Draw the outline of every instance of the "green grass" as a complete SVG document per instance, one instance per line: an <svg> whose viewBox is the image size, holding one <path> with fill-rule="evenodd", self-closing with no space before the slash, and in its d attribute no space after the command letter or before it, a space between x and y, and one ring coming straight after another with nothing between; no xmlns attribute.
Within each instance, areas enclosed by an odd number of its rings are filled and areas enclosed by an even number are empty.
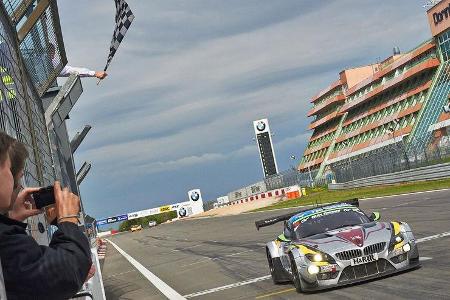
<svg viewBox="0 0 450 300"><path fill-rule="evenodd" d="M288 200L269 206L255 210L256 211L260 211L284 208L295 207L312 204L319 203L319 204L333 202L355 198L359 198L359 199L376 197L423 191L438 189L449 188L450 186L450 177L448 179L429 181L410 182L406 183L391 185L342 190L329 190L323 187L312 189L307 189L307 196L291 200Z"/></svg>

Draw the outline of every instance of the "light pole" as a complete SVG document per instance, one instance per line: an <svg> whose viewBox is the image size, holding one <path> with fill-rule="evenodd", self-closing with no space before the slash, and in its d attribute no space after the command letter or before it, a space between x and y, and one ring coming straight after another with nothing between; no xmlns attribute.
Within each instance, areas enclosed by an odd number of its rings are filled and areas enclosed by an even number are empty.
<svg viewBox="0 0 450 300"><path fill-rule="evenodd" d="M295 159L296 161L296 156L295 155L291 155L290 158L292 162L291 167L291 169L295 170L294 163Z"/></svg>

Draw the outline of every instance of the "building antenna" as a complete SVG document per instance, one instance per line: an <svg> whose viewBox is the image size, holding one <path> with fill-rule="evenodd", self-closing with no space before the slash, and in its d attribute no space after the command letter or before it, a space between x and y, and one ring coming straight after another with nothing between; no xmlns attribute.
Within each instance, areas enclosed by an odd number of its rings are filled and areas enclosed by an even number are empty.
<svg viewBox="0 0 450 300"><path fill-rule="evenodd" d="M427 9L432 7L434 6L442 0L427 0L427 1L422 7Z"/></svg>

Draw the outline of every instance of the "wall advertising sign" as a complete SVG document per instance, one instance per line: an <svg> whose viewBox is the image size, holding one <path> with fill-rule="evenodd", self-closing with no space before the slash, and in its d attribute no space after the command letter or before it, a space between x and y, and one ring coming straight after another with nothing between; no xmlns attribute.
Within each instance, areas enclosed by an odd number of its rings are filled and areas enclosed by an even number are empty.
<svg viewBox="0 0 450 300"><path fill-rule="evenodd" d="M117 217L117 221L123 221L128 220L128 215L126 214L118 216Z"/></svg>
<svg viewBox="0 0 450 300"><path fill-rule="evenodd" d="M111 218L107 218L107 222L108 224L117 222L118 221L117 217L109 217Z"/></svg>
<svg viewBox="0 0 450 300"><path fill-rule="evenodd" d="M275 157L269 124L267 119L262 119L253 121L253 123L257 144L258 145L261 162L263 168L264 176L267 177L278 173L278 170Z"/></svg>
<svg viewBox="0 0 450 300"><path fill-rule="evenodd" d="M187 211L185 207L182 207L178 210L178 214L180 218L186 217L187 215Z"/></svg>
<svg viewBox="0 0 450 300"><path fill-rule="evenodd" d="M107 219L101 219L96 221L97 226L103 225L107 224Z"/></svg>
<svg viewBox="0 0 450 300"><path fill-rule="evenodd" d="M171 206L169 205L165 206L163 206L159 208L159 210L162 214L162 212L166 212L171 211Z"/></svg>
<svg viewBox="0 0 450 300"><path fill-rule="evenodd" d="M135 219L140 217L139 214L139 212L133 212L128 214L128 219L130 220Z"/></svg>
<svg viewBox="0 0 450 300"><path fill-rule="evenodd" d="M183 217L198 213L203 212L203 205L201 193L199 189L195 189L197 190L192 190L188 193L190 201L177 203L169 205L139 211L131 212L130 213L97 220L97 226L99 226L127 220L131 220L148 216L167 212L172 211L176 211L179 217Z"/></svg>
<svg viewBox="0 0 450 300"><path fill-rule="evenodd" d="M433 37L439 34L444 31L450 27L450 0L443 0L427 11L428 20Z"/></svg>

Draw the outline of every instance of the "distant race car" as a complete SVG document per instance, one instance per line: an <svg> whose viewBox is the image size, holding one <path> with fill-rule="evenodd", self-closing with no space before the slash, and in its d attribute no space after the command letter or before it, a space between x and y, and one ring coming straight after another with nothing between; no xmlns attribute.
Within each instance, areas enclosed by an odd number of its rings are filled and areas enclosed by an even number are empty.
<svg viewBox="0 0 450 300"><path fill-rule="evenodd" d="M131 232L142 230L142 225L132 225L130 231L131 229Z"/></svg>
<svg viewBox="0 0 450 300"><path fill-rule="evenodd" d="M346 201L300 211L255 222L257 229L284 221L284 232L277 239L266 244L266 251L269 268L274 283L293 282L297 292L312 291L350 284L384 276L419 266L419 252L411 229L407 223L401 222L379 222L380 214L375 212L368 216L359 209L359 203L358 198Z"/></svg>
<svg viewBox="0 0 450 300"><path fill-rule="evenodd" d="M148 225L150 226L148 227L153 227L157 225L157 222L155 221L149 221Z"/></svg>

